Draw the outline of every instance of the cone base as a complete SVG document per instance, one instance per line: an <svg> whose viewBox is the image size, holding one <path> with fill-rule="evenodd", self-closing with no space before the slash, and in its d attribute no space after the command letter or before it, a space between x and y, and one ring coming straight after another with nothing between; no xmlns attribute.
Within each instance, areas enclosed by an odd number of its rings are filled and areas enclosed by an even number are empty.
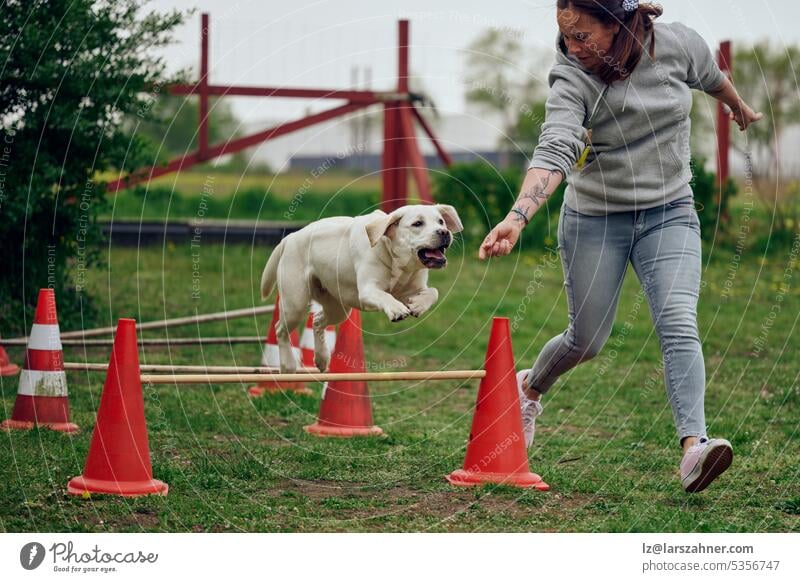
<svg viewBox="0 0 800 582"><path fill-rule="evenodd" d="M0 376L13 376L19 374L20 370L19 366L12 364L8 364L6 365L0 366Z"/></svg>
<svg viewBox="0 0 800 582"><path fill-rule="evenodd" d="M7 432L13 430L31 430L38 424L31 421L22 421L10 419L0 423L0 430ZM76 433L79 431L79 427L73 423L38 423L39 428L45 428L59 432L70 434Z"/></svg>
<svg viewBox="0 0 800 582"><path fill-rule="evenodd" d="M376 426L366 427L353 427L331 426L325 425L318 422L311 425L305 426L304 429L307 433L321 437L330 437L347 438L359 436L382 436L385 434L380 427Z"/></svg>
<svg viewBox="0 0 800 582"><path fill-rule="evenodd" d="M248 388L248 394L253 397L259 397L268 394L274 394L286 392L307 395L313 395L313 391L302 383L290 383L264 382Z"/></svg>
<svg viewBox="0 0 800 582"><path fill-rule="evenodd" d="M524 488L534 488L540 491L548 491L551 487L538 475L532 472L508 474L467 471L463 469L458 469L445 477L452 485L459 486L474 486L491 483L514 486Z"/></svg>
<svg viewBox="0 0 800 582"><path fill-rule="evenodd" d="M134 497L148 495L157 495L166 496L168 492L168 485L156 479L152 479L132 482L122 482L102 480L89 478L83 476L79 476L70 480L68 484L67 490L69 494L74 495L83 496L87 494L102 494L117 495L127 497Z"/></svg>

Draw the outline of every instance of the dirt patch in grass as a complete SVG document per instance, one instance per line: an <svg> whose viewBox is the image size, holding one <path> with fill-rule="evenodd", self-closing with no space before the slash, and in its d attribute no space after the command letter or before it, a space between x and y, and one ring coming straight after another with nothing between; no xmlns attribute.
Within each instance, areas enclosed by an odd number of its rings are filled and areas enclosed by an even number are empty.
<svg viewBox="0 0 800 582"><path fill-rule="evenodd" d="M100 521L100 525L111 530L117 530L134 528L138 528L144 530L152 530L157 528L160 522L157 512L153 510L142 508L104 522Z"/></svg>
<svg viewBox="0 0 800 582"><path fill-rule="evenodd" d="M463 514L474 511L503 516L512 520L529 519L533 513L546 515L556 518L558 523L570 518L577 512L596 500L596 496L575 494L567 495L551 492L536 492L508 487L496 492L482 488L455 488L447 490L422 490L400 485L384 488L376 488L362 483L327 481L307 481L296 480L283 482L274 489L279 495L293 494L308 499L324 508L325 504L342 499L345 503L355 501L351 506L342 507L335 503L331 504L330 512L339 518L364 525L363 521L388 515L412 517L422 516L439 520L446 530L447 522L456 520Z"/></svg>
<svg viewBox="0 0 800 582"><path fill-rule="evenodd" d="M319 500L331 497L341 496L356 497L374 497L380 494L390 497L394 495L406 496L412 489L399 486L388 489L377 489L373 486L363 483L338 481L322 480L309 481L305 480L285 480L276 485L275 490L285 492L291 492L312 500Z"/></svg>

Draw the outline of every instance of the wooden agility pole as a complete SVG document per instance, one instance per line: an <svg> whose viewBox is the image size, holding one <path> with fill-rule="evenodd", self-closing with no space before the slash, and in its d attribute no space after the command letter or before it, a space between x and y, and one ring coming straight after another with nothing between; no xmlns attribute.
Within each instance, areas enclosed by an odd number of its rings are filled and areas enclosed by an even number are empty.
<svg viewBox="0 0 800 582"><path fill-rule="evenodd" d="M197 345L228 344L257 343L264 343L265 338L258 336L233 336L229 337L191 337L169 338L138 338L138 344L145 347L152 346L174 346ZM95 346L113 346L114 339L67 339L60 341L63 347L73 346L90 347ZM10 340L2 340L3 345L27 345L29 338L15 338Z"/></svg>
<svg viewBox="0 0 800 582"><path fill-rule="evenodd" d="M198 384L249 383L263 381L267 376L270 381L281 382L319 382L342 381L428 381L482 379L486 374L485 370L454 370L456 371L388 372L332 373L258 374L189 374L181 375L175 374L167 375L140 374L142 383L153 384Z"/></svg>
<svg viewBox="0 0 800 582"><path fill-rule="evenodd" d="M267 305L210 313L141 323L137 323L137 331L159 329L226 320L274 312L274 305ZM82 338L112 334L116 331L116 326L64 332L59 336L63 339ZM27 345L28 337L18 337L1 340L5 345ZM97 345L112 345L109 343Z"/></svg>
<svg viewBox="0 0 800 582"><path fill-rule="evenodd" d="M140 364L140 371L157 373L162 372L212 374L216 373L233 374L258 374L267 375L278 372L280 368L258 366L254 367L238 366L219 366L152 364ZM103 372L108 371L108 364L104 363L78 362L64 362L64 369L72 371ZM317 373L320 371L315 367L299 367L298 373Z"/></svg>

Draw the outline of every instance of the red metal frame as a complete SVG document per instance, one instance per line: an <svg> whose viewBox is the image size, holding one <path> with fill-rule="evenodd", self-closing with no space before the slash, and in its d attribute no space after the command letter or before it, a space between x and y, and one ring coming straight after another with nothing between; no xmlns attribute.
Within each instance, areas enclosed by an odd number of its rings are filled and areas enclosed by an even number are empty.
<svg viewBox="0 0 800 582"><path fill-rule="evenodd" d="M201 15L201 47L200 76L198 85L199 103L199 134L198 139L199 145L199 149L198 153L201 160L208 159L208 109L209 100L208 85L209 27L209 20L207 12Z"/></svg>
<svg viewBox="0 0 800 582"><path fill-rule="evenodd" d="M212 85L209 81L209 16L205 12L201 16L201 47L199 80L194 84L175 84L167 88L172 95L197 95L199 99L198 147L196 151L170 161L165 165L139 169L107 185L108 192L115 192L160 176L178 171L223 155L230 154L294 131L344 115L375 104L384 104L384 126L382 168L382 208L388 212L406 203L408 182L407 177L410 168L421 200L430 203L432 199L427 169L415 135L414 120L418 122L431 141L444 165L450 166L452 161L412 101L408 84L409 58L409 24L407 20L398 21L398 79L396 92L383 92L351 90ZM345 100L345 104L264 130L260 132L210 146L208 126L210 96L235 96L286 97Z"/></svg>
<svg viewBox="0 0 800 582"><path fill-rule="evenodd" d="M730 126L731 121L725 107L721 102L717 102L717 175L718 197L718 207L720 207L729 175L729 160ZM720 43L718 54L718 64L720 69L730 79L732 75L731 41L724 41ZM728 222L728 218L727 208L721 217L721 221Z"/></svg>

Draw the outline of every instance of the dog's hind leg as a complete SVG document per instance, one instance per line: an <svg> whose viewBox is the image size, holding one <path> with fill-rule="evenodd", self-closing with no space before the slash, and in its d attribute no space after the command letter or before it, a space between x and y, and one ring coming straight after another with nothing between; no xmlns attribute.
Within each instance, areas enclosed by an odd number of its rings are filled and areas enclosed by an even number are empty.
<svg viewBox="0 0 800 582"><path fill-rule="evenodd" d="M282 373L293 373L297 370L298 362L291 343L291 332L296 329L303 322L307 312L310 298L307 292L295 290L294 293L281 294L279 298L279 319L276 325L276 333L279 345L280 367Z"/></svg>
<svg viewBox="0 0 800 582"><path fill-rule="evenodd" d="M327 370L330 362L331 354L325 338L326 327L330 325L336 325L344 321L347 317L349 313L349 309L347 309L331 295L324 293L315 298L322 307L322 309L316 313L313 320L314 342L315 350L314 359L315 365L319 370L323 372Z"/></svg>

